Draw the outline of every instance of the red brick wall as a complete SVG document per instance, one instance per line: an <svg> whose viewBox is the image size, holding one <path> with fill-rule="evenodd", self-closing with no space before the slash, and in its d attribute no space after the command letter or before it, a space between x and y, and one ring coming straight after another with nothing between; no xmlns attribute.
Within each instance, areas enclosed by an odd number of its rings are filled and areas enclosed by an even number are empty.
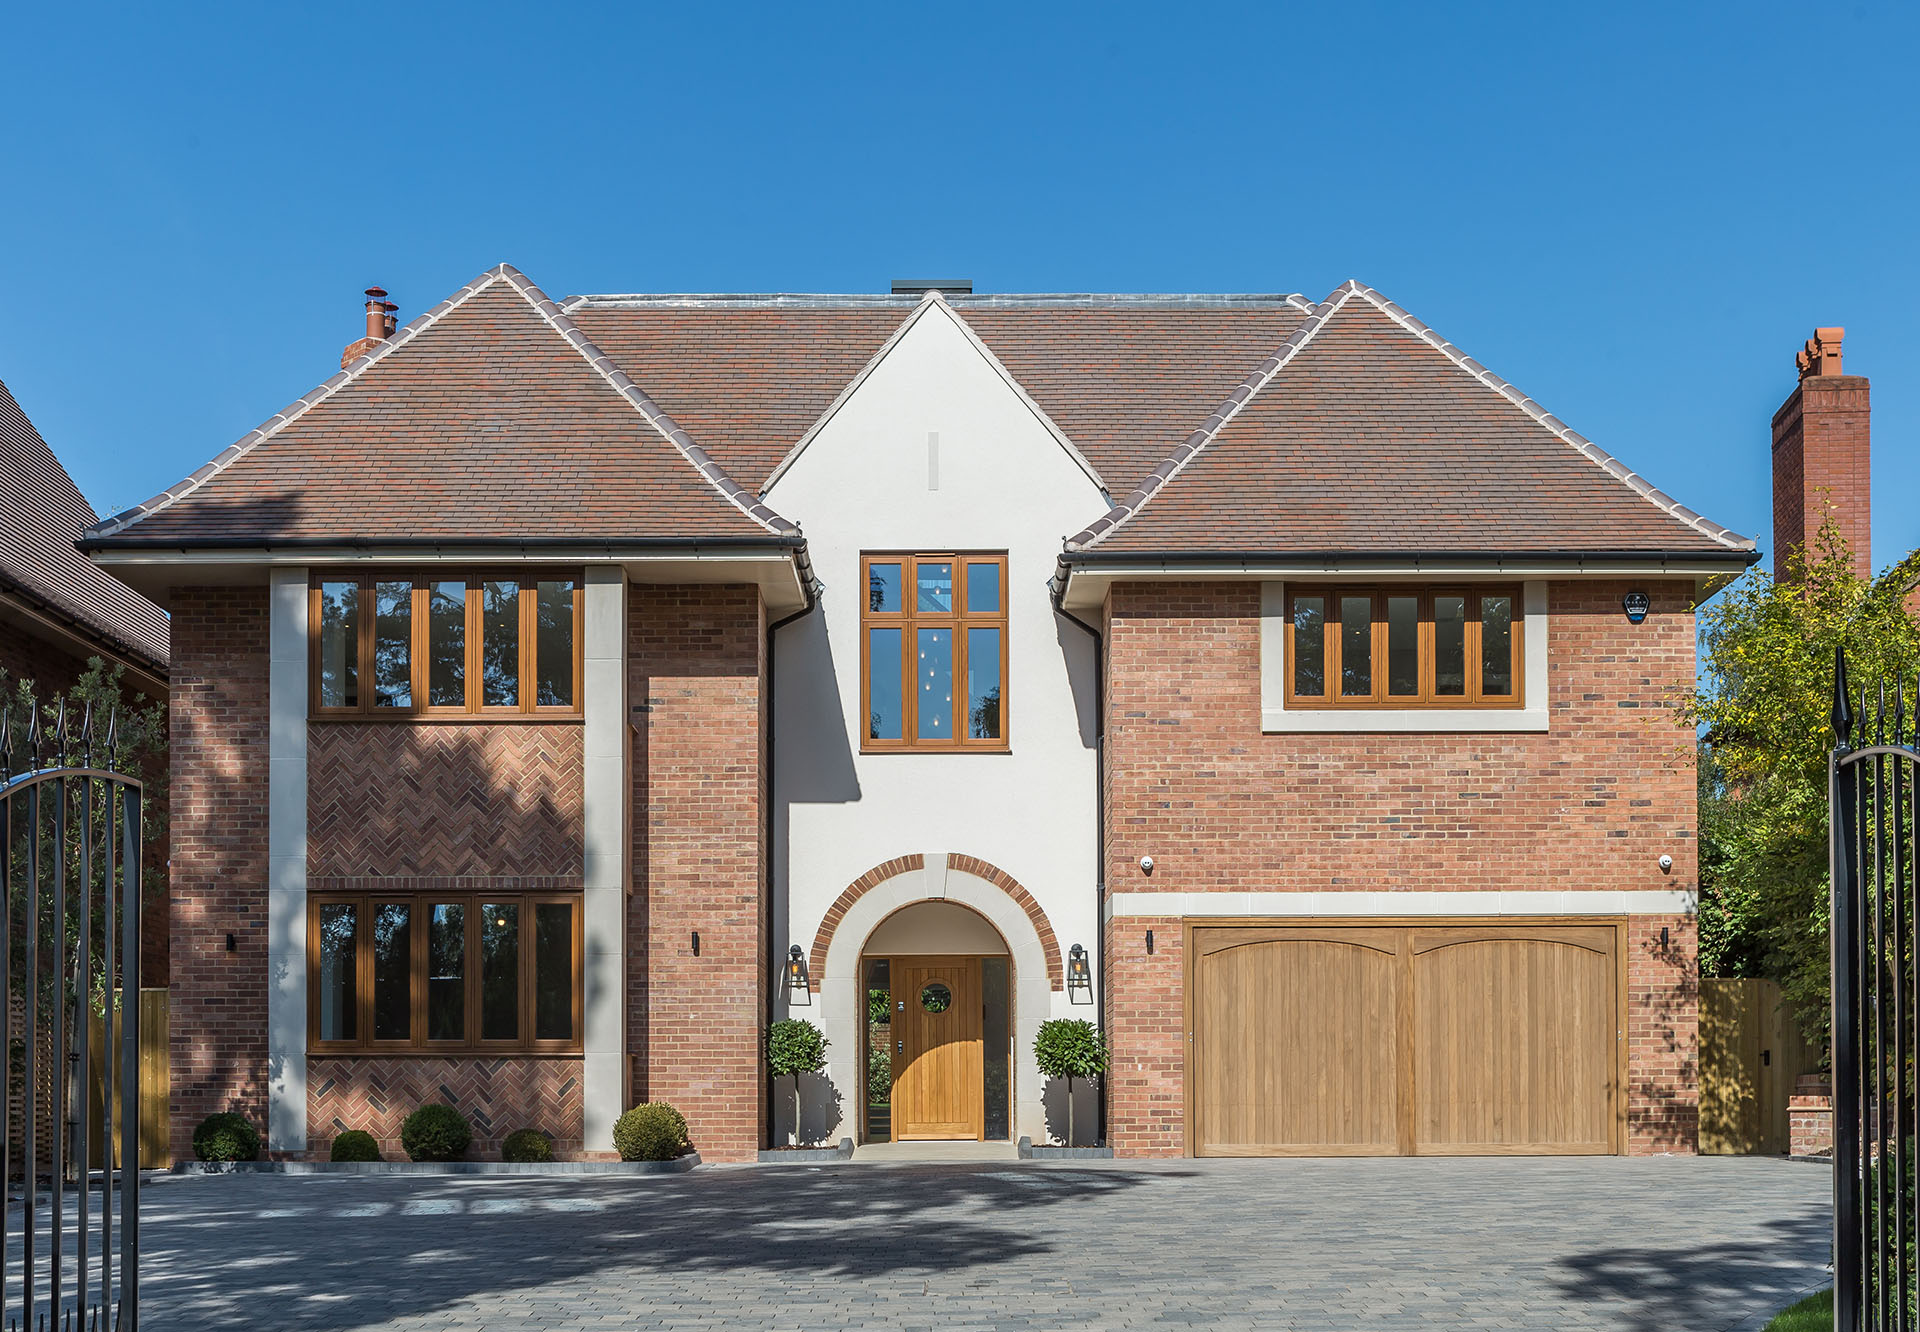
<svg viewBox="0 0 1920 1332"><path fill-rule="evenodd" d="M521 1128L534 1128L554 1136L556 1156L577 1158L583 1141L581 1059L529 1058L408 1059L339 1057L313 1057L307 1062L309 1158L326 1160L334 1137L351 1128L373 1133L386 1159L406 1160L400 1140L400 1124L411 1111L431 1102L450 1104L467 1116L474 1135L466 1159L498 1159L502 1139Z"/></svg>
<svg viewBox="0 0 1920 1332"><path fill-rule="evenodd" d="M1774 569L1784 569L1783 556L1790 547L1809 548L1830 510L1852 551L1855 570L1864 575L1871 572L1870 424L1870 381L1858 375L1811 376L1803 381L1773 417Z"/></svg>
<svg viewBox="0 0 1920 1332"><path fill-rule="evenodd" d="M647 706L633 740L633 897L629 905L629 1048L634 1070L633 1100L667 1100L685 1113L696 1147L707 1160L752 1160L762 1137L766 1089L760 1045L768 976L768 913L762 857L765 799L762 713L764 693L763 620L758 591L750 586L629 587L629 702ZM692 953L691 935L700 933L700 956Z"/></svg>
<svg viewBox="0 0 1920 1332"><path fill-rule="evenodd" d="M191 1159L191 1134L202 1118L216 1110L237 1109L265 1130L267 1059L267 957L268 605L265 587L187 589L177 593L172 604L170 721L172 774L170 1007L171 1137L175 1158ZM228 934L235 938L235 951L225 951Z"/></svg>
<svg viewBox="0 0 1920 1332"><path fill-rule="evenodd" d="M1626 582L1558 583L1550 586L1550 734L1262 734L1257 584L1122 584L1108 607L1108 882L1112 891L1638 890L1695 887L1695 796L1691 736L1665 719L1658 705L1672 688L1693 679L1694 633L1688 583L1632 584L1650 592L1654 609L1643 625L1631 625L1619 609ZM1179 1152L1184 1139L1182 992L1177 923L1125 919L1109 934L1110 1142L1128 1154ZM1633 1150L1690 1150L1696 1109L1694 943L1691 921L1653 917L1637 925L1630 965L1630 1145ZM1668 949L1655 957L1642 946L1662 923L1671 926ZM1152 924L1157 952L1148 958L1137 942ZM1150 882L1137 869L1142 854L1156 861ZM1657 868L1662 853L1674 857L1671 875Z"/></svg>
<svg viewBox="0 0 1920 1332"><path fill-rule="evenodd" d="M310 876L565 876L577 887L582 869L583 728L576 723L395 724L321 721L308 724L308 869Z"/></svg>

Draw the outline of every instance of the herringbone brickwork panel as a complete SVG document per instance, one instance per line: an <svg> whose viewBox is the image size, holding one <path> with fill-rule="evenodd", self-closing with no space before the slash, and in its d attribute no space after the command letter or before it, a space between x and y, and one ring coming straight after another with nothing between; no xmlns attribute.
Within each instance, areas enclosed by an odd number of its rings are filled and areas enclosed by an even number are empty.
<svg viewBox="0 0 1920 1332"><path fill-rule="evenodd" d="M313 1057L308 1060L308 1128L311 1154L324 1160L334 1136L353 1128L373 1134L386 1158L406 1160L400 1140L401 1123L409 1113L430 1102L449 1104L467 1116L474 1135L467 1159L497 1159L502 1139L520 1128L533 1128L554 1135L556 1155L578 1155L583 1137L581 1059L509 1058L434 1059Z"/></svg>
<svg viewBox="0 0 1920 1332"><path fill-rule="evenodd" d="M583 730L571 724L421 725L321 722L309 724L308 867L310 876L578 876L582 865Z"/></svg>

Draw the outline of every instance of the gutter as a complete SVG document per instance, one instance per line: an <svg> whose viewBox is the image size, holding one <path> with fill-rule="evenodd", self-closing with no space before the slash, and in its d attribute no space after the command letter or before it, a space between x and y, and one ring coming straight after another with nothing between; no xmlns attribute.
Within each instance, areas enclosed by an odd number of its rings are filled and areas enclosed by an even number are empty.
<svg viewBox="0 0 1920 1332"><path fill-rule="evenodd" d="M748 549L805 550L805 537L797 531L791 535L746 536L718 541L695 541L670 537L498 539L485 537L372 539L333 537L290 538L265 540L255 537L177 539L155 538L81 537L75 547L87 554L127 551L176 551L183 555L201 551L256 551L334 549L362 551L467 549L510 550L603 550L612 555L624 549L681 549L691 552Z"/></svg>
<svg viewBox="0 0 1920 1332"><path fill-rule="evenodd" d="M763 821L762 860L766 877L762 900L770 914L774 884L773 879L777 778L776 755L776 634L779 629L810 614L818 605L820 586L813 576L810 561L805 561L803 579L805 602L801 609L768 624L765 630L766 702L765 747L767 807ZM780 987L771 984L767 991L765 1020L757 1054L762 1089L771 1081L766 1075L766 1033L776 1019ZM763 1119L762 1147L774 1147L775 1108L773 1095L767 1094ZM800 567L807 554L803 545L795 566ZM772 928L767 934L769 952L774 951ZM763 958L763 967L769 962L778 963L778 956ZM774 967L765 967L763 975L773 975Z"/></svg>
<svg viewBox="0 0 1920 1332"><path fill-rule="evenodd" d="M1574 566L1659 563L1723 568L1730 564L1753 565L1762 558L1758 549L1727 549L1724 553L1655 549L1439 550L1429 547L1415 550L1359 552L1339 549L1277 550L1220 549L1149 551L1067 550L1059 557L1062 568L1113 565L1156 565L1171 568L1195 565L1233 564L1248 569L1336 564L1344 569L1385 565L1422 567L1448 563L1484 563L1499 567L1527 562L1563 562Z"/></svg>
<svg viewBox="0 0 1920 1332"><path fill-rule="evenodd" d="M1106 951L1106 830L1105 671L1106 665L1104 632L1063 608L1066 579L1057 577L1048 582L1055 613L1087 633L1092 637L1095 655L1095 714L1096 902L1095 923L1097 988L1094 996L1097 1028L1105 1037ZM1108 1080L1104 1075L1099 1081L1096 1126L1098 1144L1106 1144Z"/></svg>

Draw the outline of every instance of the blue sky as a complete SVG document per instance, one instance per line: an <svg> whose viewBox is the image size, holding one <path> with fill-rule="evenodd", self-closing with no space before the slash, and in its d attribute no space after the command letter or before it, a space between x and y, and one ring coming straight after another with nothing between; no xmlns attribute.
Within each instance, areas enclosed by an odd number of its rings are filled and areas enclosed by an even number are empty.
<svg viewBox="0 0 1920 1332"><path fill-rule="evenodd" d="M1816 324L1845 325L1848 370L1874 377L1877 565L1920 543L1915 436L1920 423L1919 101L1912 92L1920 9L1870 5L1260 5L499 6L452 6L16 7L0 63L0 372L98 508L123 507L169 485L330 373L359 324L359 289L384 284L409 319L491 264L509 259L548 290L882 290L895 275L971 276L979 290L1327 291L1349 275L1369 282L1688 504L1770 546L1768 419L1794 382L1791 355Z"/></svg>

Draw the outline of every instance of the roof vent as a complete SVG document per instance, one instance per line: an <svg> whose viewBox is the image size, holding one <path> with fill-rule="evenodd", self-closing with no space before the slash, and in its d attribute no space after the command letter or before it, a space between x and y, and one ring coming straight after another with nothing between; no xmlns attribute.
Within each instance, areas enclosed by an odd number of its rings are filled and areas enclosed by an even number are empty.
<svg viewBox="0 0 1920 1332"><path fill-rule="evenodd" d="M918 296L930 291L937 291L946 294L970 295L973 290L972 279L894 279L891 284L891 292L895 295L905 294Z"/></svg>

